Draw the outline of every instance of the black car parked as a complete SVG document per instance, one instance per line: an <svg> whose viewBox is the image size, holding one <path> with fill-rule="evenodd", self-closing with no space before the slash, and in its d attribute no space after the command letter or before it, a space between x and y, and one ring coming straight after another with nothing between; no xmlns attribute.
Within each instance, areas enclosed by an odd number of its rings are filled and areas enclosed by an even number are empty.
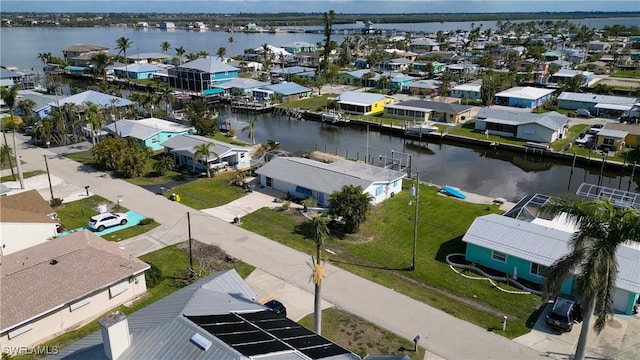
<svg viewBox="0 0 640 360"><path fill-rule="evenodd" d="M579 304L572 300L563 298L557 297L554 302L552 309L546 317L547 324L553 328L567 332L571 331L574 322L582 322L582 310Z"/></svg>
<svg viewBox="0 0 640 360"><path fill-rule="evenodd" d="M286 312L286 307L280 301L276 300L271 300L264 304L264 305L277 314L286 317L287 313Z"/></svg>

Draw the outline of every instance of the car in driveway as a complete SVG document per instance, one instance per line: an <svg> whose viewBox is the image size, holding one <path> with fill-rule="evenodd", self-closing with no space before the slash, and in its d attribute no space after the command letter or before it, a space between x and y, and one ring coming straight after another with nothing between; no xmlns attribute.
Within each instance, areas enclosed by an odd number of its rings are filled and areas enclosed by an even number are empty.
<svg viewBox="0 0 640 360"><path fill-rule="evenodd" d="M566 332L571 331L574 323L581 317L579 305L575 301L561 297L557 297L554 301L553 307L546 316L546 322L551 327Z"/></svg>
<svg viewBox="0 0 640 360"><path fill-rule="evenodd" d="M121 225L125 225L128 221L128 216L123 213L114 213L106 212L91 217L88 223L88 227L92 230L100 232L110 227Z"/></svg>
<svg viewBox="0 0 640 360"><path fill-rule="evenodd" d="M287 313L286 311L286 307L280 301L276 300L270 300L264 304L265 306L275 313L282 316L282 317L286 317Z"/></svg>

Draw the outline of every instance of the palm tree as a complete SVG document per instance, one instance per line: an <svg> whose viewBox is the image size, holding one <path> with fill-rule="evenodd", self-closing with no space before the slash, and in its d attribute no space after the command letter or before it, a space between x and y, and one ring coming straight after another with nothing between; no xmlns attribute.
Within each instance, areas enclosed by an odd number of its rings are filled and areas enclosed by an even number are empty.
<svg viewBox="0 0 640 360"><path fill-rule="evenodd" d="M358 230L360 224L366 220L366 217L371 205L372 196L364 192L361 186L349 185L345 185L339 191L335 191L330 195L329 204L329 215L337 218L342 217L345 225L346 232L352 233Z"/></svg>
<svg viewBox="0 0 640 360"><path fill-rule="evenodd" d="M316 251L315 260L313 256L312 259L314 261L312 277L314 284L314 314L315 332L319 335L321 335L321 324L322 320L321 307L321 284L325 276L325 272L324 265L321 259L321 252L324 245L324 239L329 236L329 230L326 224L325 216L315 216L311 222L312 234L313 239L316 245Z"/></svg>
<svg viewBox="0 0 640 360"><path fill-rule="evenodd" d="M224 47L219 47L216 53L217 58L223 61L226 54L226 48Z"/></svg>
<svg viewBox="0 0 640 360"><path fill-rule="evenodd" d="M586 200L568 196L553 199L541 208L542 212L555 215L567 214L570 222L578 228L571 238L571 251L559 259L550 267L543 286L544 300L558 294L563 284L572 273L576 272L574 290L586 303L586 308L574 359L581 360L585 358L588 334L592 316L597 316L593 328L599 334L606 324L606 320L611 317L613 300L618 269L616 251L622 243L640 242L640 212L632 208L620 208L608 201Z"/></svg>
<svg viewBox="0 0 640 360"><path fill-rule="evenodd" d="M256 117L254 116L253 118L249 120L249 124L241 129L242 132L248 131L252 146L256 144L255 139L255 131Z"/></svg>
<svg viewBox="0 0 640 360"><path fill-rule="evenodd" d="M232 36L227 39L229 40L227 40L230 45L231 49L232 57L234 52L233 48L233 44L235 41L235 40Z"/></svg>
<svg viewBox="0 0 640 360"><path fill-rule="evenodd" d="M12 131L13 137L13 143L14 157L16 161L16 166L18 175L18 179L20 184L21 189L24 189L24 181L21 167L21 163L16 146L15 133L17 127L21 121L19 117L14 117L14 108L16 104L17 97L20 86L19 84L15 84L9 88L4 87L0 88L1 93L1 97L9 109L10 113L10 120L8 124L3 124L4 126L9 125ZM6 142L6 136L5 138L5 144Z"/></svg>
<svg viewBox="0 0 640 360"><path fill-rule="evenodd" d="M175 48L176 54L179 58L179 65L181 65L183 60L183 55L184 55L186 51L185 50L182 46Z"/></svg>
<svg viewBox="0 0 640 360"><path fill-rule="evenodd" d="M186 55L187 60L189 61L193 61L199 58L199 55L196 53L190 53Z"/></svg>
<svg viewBox="0 0 640 360"><path fill-rule="evenodd" d="M195 173L195 163L197 158L199 162L199 160L204 157L204 166L206 169L207 175L210 179L211 175L210 168L208 163L209 159L210 152L210 147L215 145L212 143L202 143L202 144L194 146L193 151L194 149L193 164L193 170ZM214 153L217 156L218 155Z"/></svg>
<svg viewBox="0 0 640 360"><path fill-rule="evenodd" d="M172 157L165 155L159 158L154 164L154 171L155 171L161 176L165 175L168 171L173 170L175 166L175 161Z"/></svg>
<svg viewBox="0 0 640 360"><path fill-rule="evenodd" d="M133 42L129 40L130 39L123 37L121 37L116 40L116 49L119 49L118 54L123 53L124 57L125 69L127 80L129 80L129 78L127 66L128 62L127 57L127 49L128 49L132 46Z"/></svg>
<svg viewBox="0 0 640 360"><path fill-rule="evenodd" d="M111 58L105 53L98 53L92 57L92 61L95 68L96 74L102 77L103 82L106 82L107 76L106 68L111 64Z"/></svg>
<svg viewBox="0 0 640 360"><path fill-rule="evenodd" d="M49 52L50 53L39 53L38 55L38 59L39 59L44 63L42 64L46 66L46 65L50 60L52 56L53 55Z"/></svg>
<svg viewBox="0 0 640 360"><path fill-rule="evenodd" d="M171 48L171 44L167 41L163 41L160 45L162 53L165 53L165 55L170 48Z"/></svg>
<svg viewBox="0 0 640 360"><path fill-rule="evenodd" d="M32 124L32 119L34 111L36 104L33 100L29 99L24 99L19 101L18 100L17 107L19 111L19 112L22 117L23 121L30 125Z"/></svg>
<svg viewBox="0 0 640 360"><path fill-rule="evenodd" d="M92 140L94 146L98 141L98 133L102 125L104 118L101 107L98 104L88 101L84 103L85 107L85 111L84 111L86 119L91 130Z"/></svg>
<svg viewBox="0 0 640 360"><path fill-rule="evenodd" d="M210 56L210 53L209 52L205 50L202 50L197 53L199 57L204 58L206 58Z"/></svg>

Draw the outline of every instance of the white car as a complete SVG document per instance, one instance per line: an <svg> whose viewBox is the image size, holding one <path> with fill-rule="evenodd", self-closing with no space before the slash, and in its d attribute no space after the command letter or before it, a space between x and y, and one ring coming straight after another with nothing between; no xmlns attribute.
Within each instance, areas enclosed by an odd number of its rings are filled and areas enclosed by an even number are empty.
<svg viewBox="0 0 640 360"><path fill-rule="evenodd" d="M100 214L96 215L90 218L88 225L90 229L100 232L109 227L120 225L125 225L128 221L128 216L123 213L111 213L107 212Z"/></svg>

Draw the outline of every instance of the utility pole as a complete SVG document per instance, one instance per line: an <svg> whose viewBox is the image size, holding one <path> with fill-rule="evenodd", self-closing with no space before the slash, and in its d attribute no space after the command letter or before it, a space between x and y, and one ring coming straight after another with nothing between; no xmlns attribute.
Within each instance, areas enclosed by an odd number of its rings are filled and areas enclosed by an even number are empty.
<svg viewBox="0 0 640 360"><path fill-rule="evenodd" d="M194 270L193 266L192 247L191 225L190 222L190 212L187 212L188 231L189 251L189 258L190 268L190 272L193 272Z"/></svg>
<svg viewBox="0 0 640 360"><path fill-rule="evenodd" d="M413 249L413 253L412 262L410 268L411 271L415 271L416 262L417 248L418 221L418 217L419 211L418 213L419 193L419 172L416 173L415 198L415 203L414 224L414 228Z"/></svg>
<svg viewBox="0 0 640 360"><path fill-rule="evenodd" d="M52 186L51 180L50 173L47 160L47 156L45 155L43 155L47 172L49 187L50 188L51 200L54 200L54 196Z"/></svg>

